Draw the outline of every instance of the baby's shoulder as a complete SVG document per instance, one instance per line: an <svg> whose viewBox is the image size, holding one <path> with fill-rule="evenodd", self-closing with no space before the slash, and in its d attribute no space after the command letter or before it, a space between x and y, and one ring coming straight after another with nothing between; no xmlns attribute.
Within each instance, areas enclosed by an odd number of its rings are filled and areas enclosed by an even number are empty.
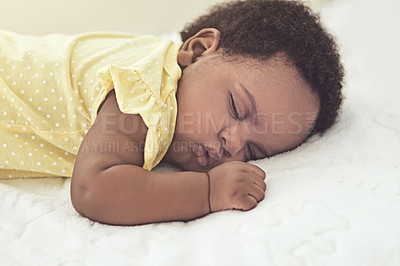
<svg viewBox="0 0 400 266"><path fill-rule="evenodd" d="M113 89L107 96L99 108L97 117L95 123L100 123L100 134L115 134L124 135L128 137L133 141L139 143L144 143L146 137L147 131L147 127L139 114L128 114L124 113L119 109L117 100L115 95L115 91Z"/></svg>

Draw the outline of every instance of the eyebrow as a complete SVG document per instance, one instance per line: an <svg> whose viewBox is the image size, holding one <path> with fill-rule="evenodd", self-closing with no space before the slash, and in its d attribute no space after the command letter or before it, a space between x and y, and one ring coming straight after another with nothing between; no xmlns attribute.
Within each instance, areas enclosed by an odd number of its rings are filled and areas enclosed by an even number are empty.
<svg viewBox="0 0 400 266"><path fill-rule="evenodd" d="M245 87L242 83L239 83L240 87L247 97L251 104L251 108L250 112L253 117L253 121L257 124L258 118L257 114L258 114L256 103L254 97ZM256 143L254 142L249 142L253 145L266 157L268 157L269 156L267 151L262 147Z"/></svg>

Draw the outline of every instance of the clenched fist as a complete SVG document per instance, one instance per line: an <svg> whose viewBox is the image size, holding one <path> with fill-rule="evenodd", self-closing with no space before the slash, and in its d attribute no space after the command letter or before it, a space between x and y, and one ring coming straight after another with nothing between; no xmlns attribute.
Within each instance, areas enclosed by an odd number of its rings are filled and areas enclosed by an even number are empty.
<svg viewBox="0 0 400 266"><path fill-rule="evenodd" d="M264 171L257 166L244 162L235 161L224 163L215 167L208 172L210 179L210 199L211 212L235 209L247 211L255 207L259 201L263 200L266 188L264 180L266 176Z"/></svg>

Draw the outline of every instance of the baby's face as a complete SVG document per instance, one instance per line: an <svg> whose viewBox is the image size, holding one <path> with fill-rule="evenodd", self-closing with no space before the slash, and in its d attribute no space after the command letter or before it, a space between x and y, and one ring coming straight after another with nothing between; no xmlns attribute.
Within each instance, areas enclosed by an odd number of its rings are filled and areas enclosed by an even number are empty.
<svg viewBox="0 0 400 266"><path fill-rule="evenodd" d="M287 64L284 56L277 57L264 63L259 63L254 60L235 57L222 59L220 52L205 56L184 68L179 83L177 94L178 112L175 135L164 160L184 170L199 171L207 171L219 164L231 161L245 161L263 158L287 151L301 144L308 135L318 114L319 108L319 100L294 67ZM239 59L233 61L229 59Z"/></svg>

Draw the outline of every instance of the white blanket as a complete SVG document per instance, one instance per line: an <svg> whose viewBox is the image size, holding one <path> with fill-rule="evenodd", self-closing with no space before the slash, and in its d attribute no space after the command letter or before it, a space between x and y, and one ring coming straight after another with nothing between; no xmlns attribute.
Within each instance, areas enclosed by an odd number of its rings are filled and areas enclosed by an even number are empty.
<svg viewBox="0 0 400 266"><path fill-rule="evenodd" d="M398 0L339 0L323 9L322 19L337 36L342 50L347 73L346 97L340 122L323 137L314 137L296 150L267 159L253 162L267 171L267 189L265 199L254 209L248 212L233 211L219 212L191 222L178 222L126 227L102 225L79 216L72 207L69 194L70 180L61 178L25 180L0 180L0 265L206 265L400 265L400 75L399 71L400 53L400 4ZM168 170L166 165L157 170Z"/></svg>

